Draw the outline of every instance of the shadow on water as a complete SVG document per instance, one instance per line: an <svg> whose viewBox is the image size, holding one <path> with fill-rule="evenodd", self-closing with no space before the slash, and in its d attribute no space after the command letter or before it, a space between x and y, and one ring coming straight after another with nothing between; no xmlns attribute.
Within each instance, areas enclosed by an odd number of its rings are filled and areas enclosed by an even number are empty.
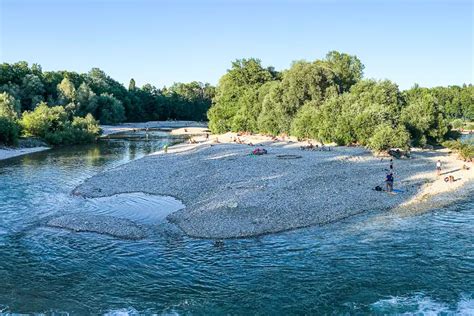
<svg viewBox="0 0 474 316"><path fill-rule="evenodd" d="M57 149L0 162L0 277L0 312L34 313L111 314L165 313L186 314L335 314L472 313L474 294L474 246L472 242L474 219L474 203L472 199L441 209L413 216L401 216L394 212L359 215L334 224L248 239L229 240L219 247L214 246L213 241L192 239L184 236L161 221L165 213L152 211L175 202L165 199L150 200L144 195L113 197L89 200L71 196L70 191L88 177L159 149L173 139L161 138L145 141L130 141L126 139L103 140L96 145ZM153 233L143 240L124 240L94 233L79 233L43 226L44 221L59 215L75 213L109 215L128 218L148 227Z"/></svg>

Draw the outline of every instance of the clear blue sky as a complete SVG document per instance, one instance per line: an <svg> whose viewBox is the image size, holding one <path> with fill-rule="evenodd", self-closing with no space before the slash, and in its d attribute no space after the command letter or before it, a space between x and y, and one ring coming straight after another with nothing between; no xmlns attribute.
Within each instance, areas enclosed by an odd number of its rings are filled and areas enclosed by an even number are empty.
<svg viewBox="0 0 474 316"><path fill-rule="evenodd" d="M365 65L365 78L392 79L404 89L418 83L423 86L431 86L473 83L473 13L473 1L423 1L419 0L389 1L317 1L223 0L205 1L85 0L81 1L1 0L0 58L1 62L15 62L21 60L41 64L44 70L71 70L86 73L91 67L99 67L115 79L127 84L132 76L140 86L148 82L159 87L177 82L201 81L215 84L234 59L248 57L259 57L265 65L272 65L279 70L288 68L293 60L322 58L330 49L357 55Z"/></svg>

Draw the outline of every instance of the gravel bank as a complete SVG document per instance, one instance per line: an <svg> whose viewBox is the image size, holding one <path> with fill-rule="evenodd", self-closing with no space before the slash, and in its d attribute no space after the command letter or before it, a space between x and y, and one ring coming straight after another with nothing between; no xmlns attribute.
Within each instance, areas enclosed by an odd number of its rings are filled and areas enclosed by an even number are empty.
<svg viewBox="0 0 474 316"><path fill-rule="evenodd" d="M117 133L125 132L130 131L137 129L144 129L148 128L153 129L175 129L189 127L203 128L207 128L207 122L183 121L150 121L148 122L128 123L124 123L116 125L101 125L102 132L102 136L105 136Z"/></svg>
<svg viewBox="0 0 474 316"><path fill-rule="evenodd" d="M42 151L50 149L49 147L33 147L31 148L0 148L0 160L8 159L11 158L28 154Z"/></svg>
<svg viewBox="0 0 474 316"><path fill-rule="evenodd" d="M83 215L74 214L70 215L66 215L55 218L51 220L47 223L47 226L72 230L76 232L91 232L108 235L119 238L136 240L144 238L146 235L145 231L138 225L132 221L127 219L117 218L112 216L94 215Z"/></svg>
<svg viewBox="0 0 474 316"><path fill-rule="evenodd" d="M436 177L434 170L436 159L442 159L445 171L456 170L457 186L465 185L472 177L473 169L468 171L458 170L463 163L454 159L446 152L415 152L412 159L395 160L395 188L405 191L394 195L373 190L375 186L383 184L389 158L380 159L363 148L337 147L330 151L300 151L297 144L279 142L265 145L268 155L254 156L248 155L254 147L237 144L219 144L177 145L167 154L157 153L94 176L75 189L74 193L89 197L97 197L129 192L141 192L173 196L183 201L187 208L168 215L167 219L178 226L189 236L204 238L235 238L253 236L331 222L369 210L379 210L390 209L411 201L431 183L442 181ZM280 155L300 155L298 159L280 159ZM444 186L453 185L445 182Z"/></svg>

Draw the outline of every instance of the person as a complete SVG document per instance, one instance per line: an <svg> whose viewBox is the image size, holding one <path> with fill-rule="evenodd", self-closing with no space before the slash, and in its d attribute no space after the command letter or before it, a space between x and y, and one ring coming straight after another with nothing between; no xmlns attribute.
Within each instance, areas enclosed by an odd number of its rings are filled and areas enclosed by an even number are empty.
<svg viewBox="0 0 474 316"><path fill-rule="evenodd" d="M441 174L441 169L442 165L440 160L438 160L436 164L437 174L437 176L440 176Z"/></svg>
<svg viewBox="0 0 474 316"><path fill-rule="evenodd" d="M165 144L163 148L165 154L166 153L168 152L168 144Z"/></svg>
<svg viewBox="0 0 474 316"><path fill-rule="evenodd" d="M389 168L390 172L394 173L393 172L393 159L390 159Z"/></svg>
<svg viewBox="0 0 474 316"><path fill-rule="evenodd" d="M386 191L388 192L392 192L393 190L393 184L394 180L393 173L392 174L391 172L386 175Z"/></svg>

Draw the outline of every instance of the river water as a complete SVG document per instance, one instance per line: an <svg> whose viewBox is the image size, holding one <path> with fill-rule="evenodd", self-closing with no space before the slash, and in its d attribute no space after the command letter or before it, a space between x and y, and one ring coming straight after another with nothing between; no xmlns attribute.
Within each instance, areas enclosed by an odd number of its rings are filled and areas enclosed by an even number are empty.
<svg viewBox="0 0 474 316"><path fill-rule="evenodd" d="M450 207L419 214L369 213L328 225L250 239L228 240L221 246L215 246L213 241L188 238L178 233L162 229L164 218L170 211L181 208L180 202L169 197L150 196L139 193L99 199L85 199L71 195L71 191L87 177L160 149L164 144L176 141L164 132L153 132L147 141L139 134L102 141L98 144L51 150L0 162L0 314L18 313L135 315L140 314L237 314L241 315L316 314L474 314L474 197ZM60 215L86 213L114 216L133 220L149 229L147 237L141 240L125 240L106 235L47 227L47 221Z"/></svg>

